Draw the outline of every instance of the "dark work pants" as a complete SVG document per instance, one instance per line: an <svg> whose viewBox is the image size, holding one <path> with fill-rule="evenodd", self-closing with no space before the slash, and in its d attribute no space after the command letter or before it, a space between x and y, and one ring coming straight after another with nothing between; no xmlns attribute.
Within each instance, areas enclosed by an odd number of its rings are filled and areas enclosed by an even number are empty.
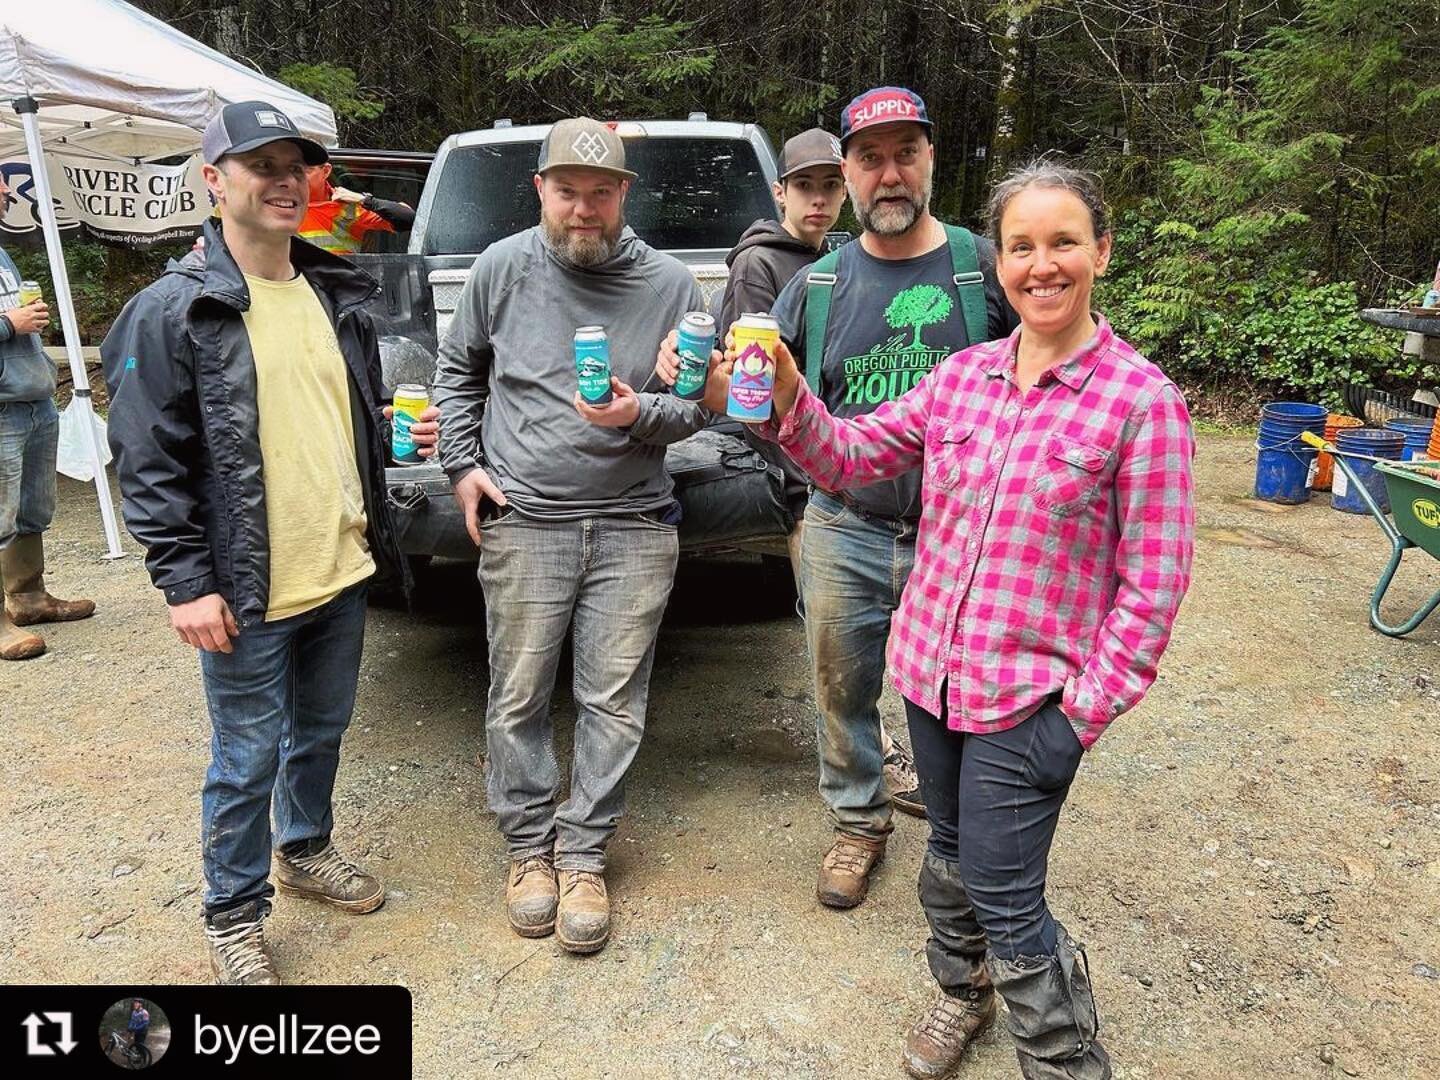
<svg viewBox="0 0 1440 1080"><path fill-rule="evenodd" d="M1055 955L1057 928L1044 900L1048 857L1058 817L1083 751L1060 707L1049 701L1027 720L1006 731L983 735L954 732L939 718L906 700L912 748L931 830L929 852L937 858L958 865L961 881L994 956L1004 960Z"/></svg>

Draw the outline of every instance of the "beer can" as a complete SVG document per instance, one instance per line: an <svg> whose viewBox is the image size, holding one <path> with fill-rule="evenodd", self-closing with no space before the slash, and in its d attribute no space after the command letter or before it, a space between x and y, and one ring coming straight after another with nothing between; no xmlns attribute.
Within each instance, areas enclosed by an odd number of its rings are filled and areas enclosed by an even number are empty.
<svg viewBox="0 0 1440 1080"><path fill-rule="evenodd" d="M405 465L420 464L422 460L410 429L430 404L427 387L416 384L402 384L395 389L393 400L392 437L391 441L392 457L395 463Z"/></svg>
<svg viewBox="0 0 1440 1080"><path fill-rule="evenodd" d="M23 307L41 299L43 294L38 282L31 280L25 280L20 283L18 298L19 307Z"/></svg>
<svg viewBox="0 0 1440 1080"><path fill-rule="evenodd" d="M608 404L612 399L611 372L607 334L603 326L583 326L576 329L574 336L574 352L580 396L588 405L597 406Z"/></svg>
<svg viewBox="0 0 1440 1080"><path fill-rule="evenodd" d="M707 313L698 311L684 314L677 331L677 348L680 364L673 390L674 396L683 400L695 401L703 398L711 353L714 347L716 332L714 318Z"/></svg>
<svg viewBox="0 0 1440 1080"><path fill-rule="evenodd" d="M727 416L750 423L766 422L771 417L773 388L776 365L775 350L780 338L778 322L771 314L746 313L733 325L734 345L736 357L732 370L727 405Z"/></svg>

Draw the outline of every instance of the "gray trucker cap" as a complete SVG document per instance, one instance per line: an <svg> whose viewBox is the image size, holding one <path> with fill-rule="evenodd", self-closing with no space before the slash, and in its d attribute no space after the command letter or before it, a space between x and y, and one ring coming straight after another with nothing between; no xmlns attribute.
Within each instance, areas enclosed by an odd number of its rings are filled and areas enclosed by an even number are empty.
<svg viewBox="0 0 1440 1080"><path fill-rule="evenodd" d="M202 136L202 147L205 164L214 164L225 155L243 153L277 141L286 140L294 143L299 147L306 165L320 165L328 161L328 153L321 144L302 135L292 120L284 113L269 103L261 101L248 101L225 106L208 124Z"/></svg>
<svg viewBox="0 0 1440 1080"><path fill-rule="evenodd" d="M542 174L555 167L582 167L596 169L626 179L634 179L638 174L625 168L625 147L619 136L608 126L588 117L577 117L560 120L553 125L541 145L536 172Z"/></svg>

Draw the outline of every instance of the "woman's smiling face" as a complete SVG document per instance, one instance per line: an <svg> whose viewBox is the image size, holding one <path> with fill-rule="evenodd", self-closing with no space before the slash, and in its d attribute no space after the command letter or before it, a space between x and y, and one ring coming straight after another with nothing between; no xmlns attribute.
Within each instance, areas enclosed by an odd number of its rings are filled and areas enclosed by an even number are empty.
<svg viewBox="0 0 1440 1080"><path fill-rule="evenodd" d="M1111 253L1111 235L1096 237L1090 211L1079 197L1065 188L1034 186L1021 190L1006 203L1001 220L997 268L1002 286L1024 329L1045 338L1063 337L1077 322L1088 318L1094 279L1104 273Z"/></svg>

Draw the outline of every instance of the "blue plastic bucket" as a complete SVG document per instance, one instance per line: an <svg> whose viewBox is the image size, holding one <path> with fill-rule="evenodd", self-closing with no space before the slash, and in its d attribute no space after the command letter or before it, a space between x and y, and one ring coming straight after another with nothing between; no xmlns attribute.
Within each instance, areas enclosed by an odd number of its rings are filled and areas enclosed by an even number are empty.
<svg viewBox="0 0 1440 1080"><path fill-rule="evenodd" d="M1435 421L1431 419L1425 420L1393 419L1385 422L1385 429L1403 433L1405 440L1401 460L1425 459L1429 442Z"/></svg>
<svg viewBox="0 0 1440 1080"><path fill-rule="evenodd" d="M1370 428L1356 428L1339 431L1335 444L1339 451L1398 461L1405 448L1405 434L1399 431ZM1375 467L1375 462L1354 458L1344 459L1383 512L1390 509L1384 476ZM1371 512L1348 476L1337 466L1332 487L1332 505L1334 509L1349 513L1364 514Z"/></svg>
<svg viewBox="0 0 1440 1080"><path fill-rule="evenodd" d="M1328 411L1322 406L1299 402L1275 402L1262 406L1257 448L1255 495L1257 499L1285 504L1296 504L1309 501L1312 471L1318 451L1300 441L1301 434L1307 430L1323 436Z"/></svg>

